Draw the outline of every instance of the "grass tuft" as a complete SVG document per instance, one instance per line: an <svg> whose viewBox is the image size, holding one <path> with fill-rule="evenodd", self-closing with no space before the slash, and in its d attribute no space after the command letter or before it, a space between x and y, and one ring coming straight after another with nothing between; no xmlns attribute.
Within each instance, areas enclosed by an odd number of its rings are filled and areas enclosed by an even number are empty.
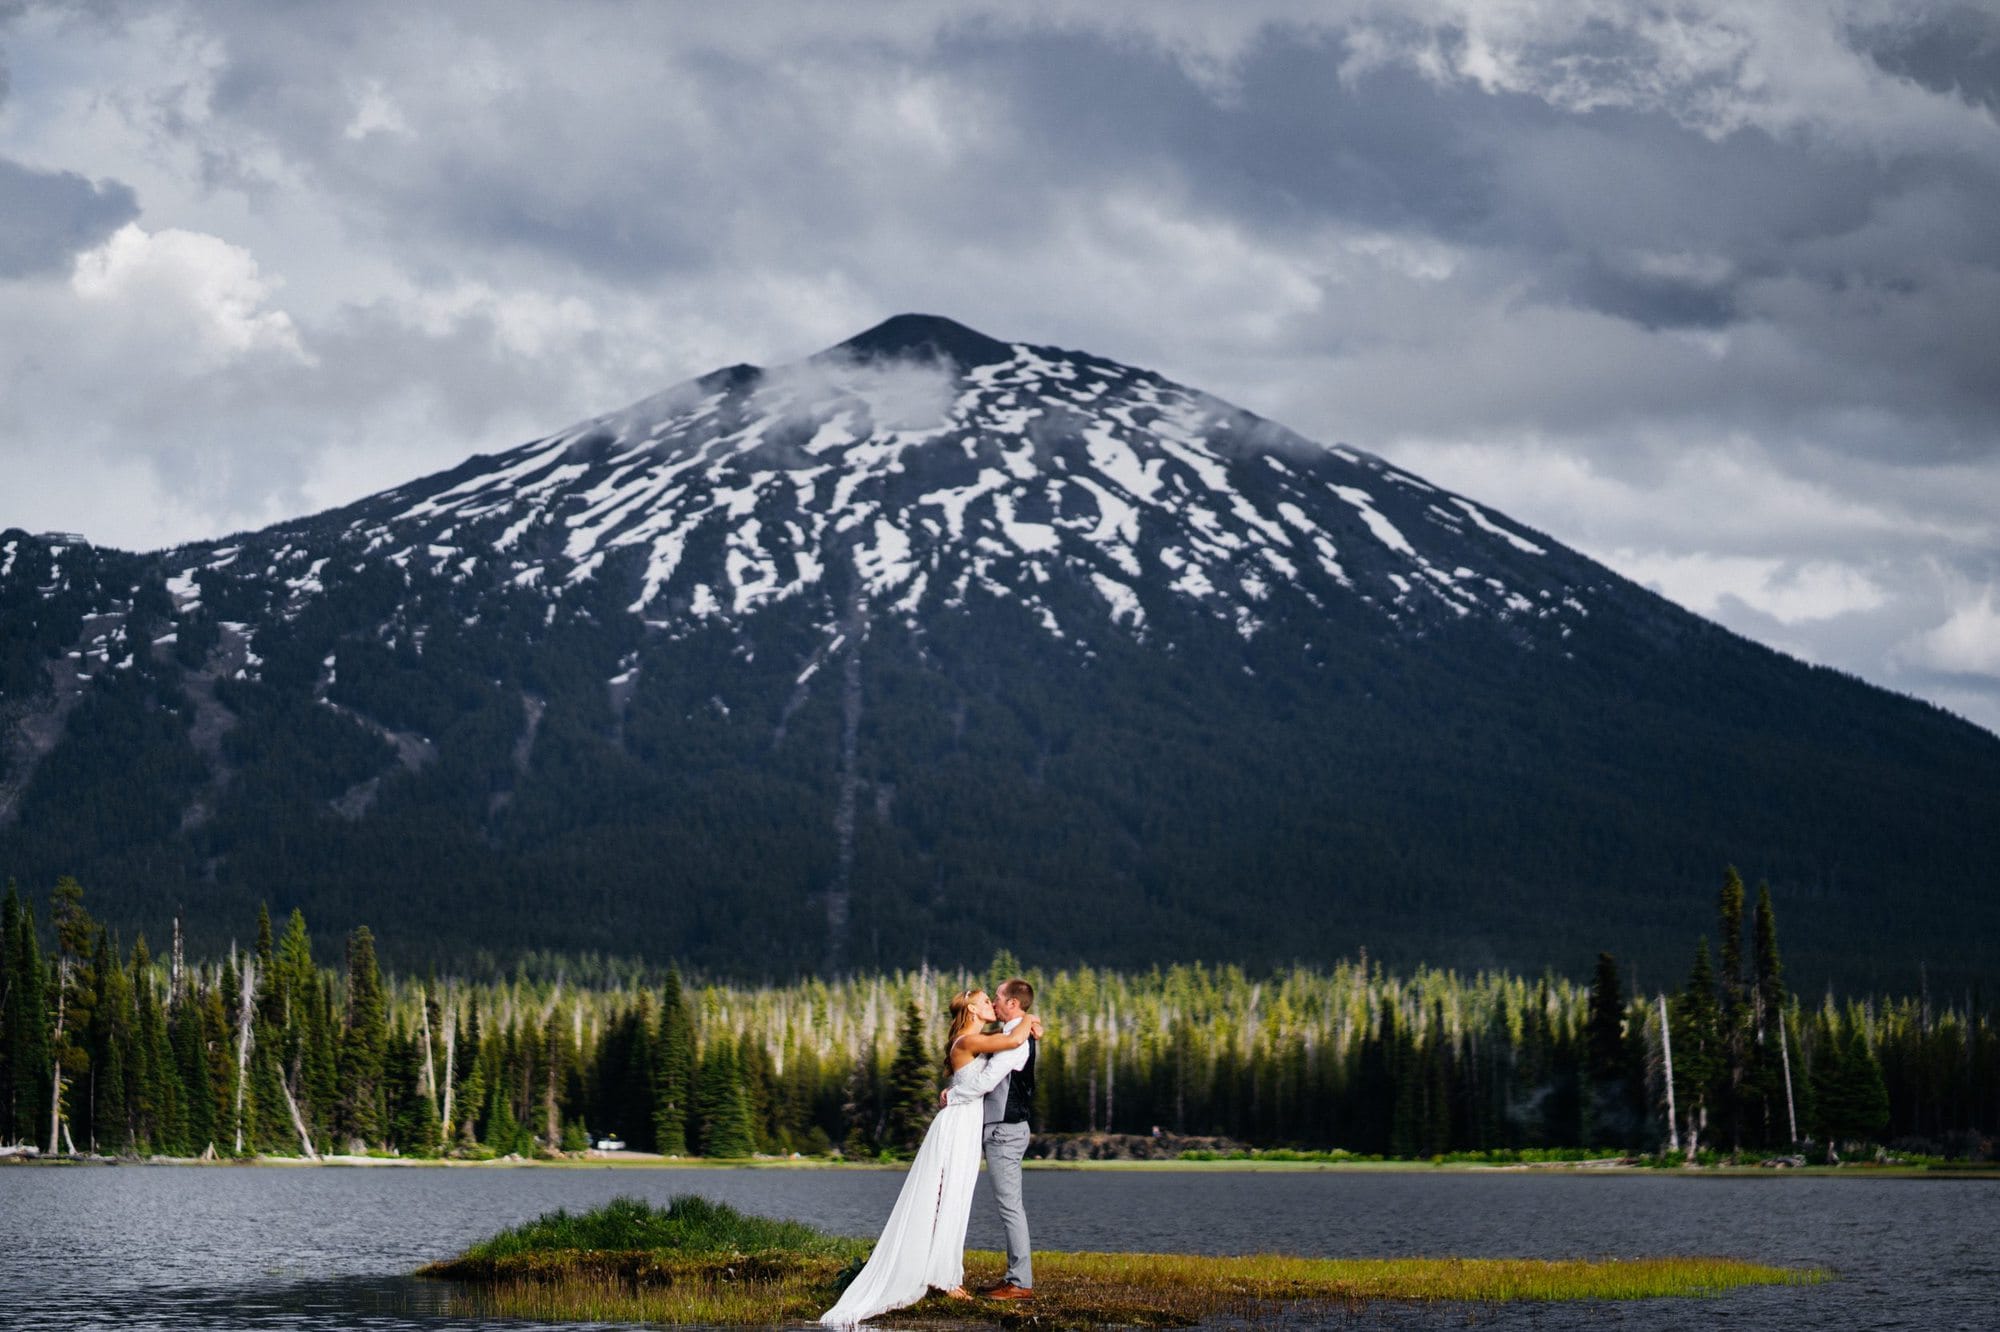
<svg viewBox="0 0 2000 1332"><path fill-rule="evenodd" d="M694 1195L682 1195L658 1209L637 1198L622 1197L587 1212L573 1214L562 1208L505 1231L468 1249L458 1262L494 1262L519 1256L569 1251L645 1251L657 1254L694 1255L777 1253L839 1258L842 1262L869 1251L868 1243L830 1235L804 1223L746 1215L729 1206Z"/></svg>

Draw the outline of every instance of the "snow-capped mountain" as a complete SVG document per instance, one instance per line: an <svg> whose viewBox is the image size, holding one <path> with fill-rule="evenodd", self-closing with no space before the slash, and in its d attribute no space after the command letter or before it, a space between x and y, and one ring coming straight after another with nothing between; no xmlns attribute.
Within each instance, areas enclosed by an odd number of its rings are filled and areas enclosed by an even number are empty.
<svg viewBox="0 0 2000 1332"><path fill-rule="evenodd" d="M497 574L560 599L628 553L629 612L668 632L745 616L794 598L822 603L833 634L845 613L921 618L981 596L1019 601L1051 637L1087 643L1108 632L1147 637L1150 606L1169 602L1254 637L1281 591L1322 609L1329 600L1360 600L1399 624L1472 614L1565 627L1587 615L1577 585L1549 564L1546 547L1476 506L1349 448L1325 449L1215 399L1115 362L1052 348L998 343L942 319L902 315L811 361L773 371L737 366L460 470L401 488L353 512L342 534L346 550L459 581ZM285 549L271 570L295 597L324 591L305 549ZM1066 627L1042 589L1057 580L1091 594L1092 608ZM233 548L192 550L174 588L190 595L199 571L239 557Z"/></svg>
<svg viewBox="0 0 2000 1332"><path fill-rule="evenodd" d="M2000 744L1932 710L1766 652L1671 606L1539 533L1351 447L1325 447L1160 375L1080 352L995 340L944 319L905 314L800 364L724 369L560 432L317 516L140 558L15 532L0 537L0 722L9 723L0 786L0 872L95 867L111 899L156 915L161 880L202 920L254 894L425 928L424 950L545 943L778 968L980 957L996 943L1059 957L1283 956L1364 946L1432 961L1584 962L1672 902L1704 902L1727 860L1820 896L1898 875L1950 894L1968 855L1999 849ZM1040 946L987 918L994 898L1034 904ZM78 804L118 812L112 829L77 818Z"/></svg>

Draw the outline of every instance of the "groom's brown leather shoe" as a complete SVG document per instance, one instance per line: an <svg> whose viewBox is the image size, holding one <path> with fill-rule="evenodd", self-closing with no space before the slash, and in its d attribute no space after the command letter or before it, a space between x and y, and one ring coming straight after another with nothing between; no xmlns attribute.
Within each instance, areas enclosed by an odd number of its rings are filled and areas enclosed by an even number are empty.
<svg viewBox="0 0 2000 1332"><path fill-rule="evenodd" d="M1022 1287L1006 1281L980 1292L987 1298L1002 1300L1019 1300L1034 1299L1033 1288Z"/></svg>

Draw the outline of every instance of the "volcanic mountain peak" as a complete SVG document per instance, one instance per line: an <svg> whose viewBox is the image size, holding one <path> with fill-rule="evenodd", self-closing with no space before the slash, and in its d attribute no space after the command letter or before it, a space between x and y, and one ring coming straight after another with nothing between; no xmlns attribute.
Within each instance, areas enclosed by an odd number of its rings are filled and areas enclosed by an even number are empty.
<svg viewBox="0 0 2000 1332"><path fill-rule="evenodd" d="M1193 615L1251 640L1274 618L1300 614L1302 635L1333 606L1369 608L1414 631L1440 619L1482 614L1560 636L1582 616L1588 569L1462 500L1353 449L1321 447L1258 417L1148 372L1086 354L995 340L937 316L899 315L828 351L789 366L720 370L547 438L399 488L342 512L341 559L371 555L454 582L497 579L564 598L583 588L622 587L625 610L674 633L807 596L824 606L829 633L857 601L911 622L984 596L1019 603L1049 635L1084 645L1107 627L1145 638L1161 616ZM308 563L286 578L293 598L312 596L320 582ZM211 563L221 552L190 549L191 566Z"/></svg>
<svg viewBox="0 0 2000 1332"><path fill-rule="evenodd" d="M948 359L964 370L1007 360L1013 352L1009 345L945 317L915 313L893 315L881 323L850 338L823 355L844 354L856 357L925 360Z"/></svg>

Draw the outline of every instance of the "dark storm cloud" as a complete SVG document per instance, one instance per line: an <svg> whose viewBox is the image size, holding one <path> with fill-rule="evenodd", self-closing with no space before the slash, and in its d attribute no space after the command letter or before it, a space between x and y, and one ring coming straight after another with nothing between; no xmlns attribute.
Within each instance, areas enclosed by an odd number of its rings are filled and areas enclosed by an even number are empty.
<svg viewBox="0 0 2000 1332"><path fill-rule="evenodd" d="M2000 12L1971 5L1931 7L1913 6L1886 25L1859 28L1856 41L1886 71L1909 78L1934 92L1960 96L1994 110L2000 110Z"/></svg>
<svg viewBox="0 0 2000 1332"><path fill-rule="evenodd" d="M1439 87L1400 67L1382 71L1360 88L1344 87L1339 72L1345 53L1338 38L1267 31L1243 57L1224 88L1203 85L1168 50L1094 34L1012 36L976 29L943 42L941 53L1005 99L1015 128L1058 173L1082 179L1149 166L1170 171L1203 204L1267 227L1310 226L1330 216L1382 227L1413 227L1453 237L1478 233L1493 214L1493 162L1466 104L1478 94Z"/></svg>
<svg viewBox="0 0 2000 1332"><path fill-rule="evenodd" d="M117 181L92 181L70 171L39 171L0 157L0 279L66 271L78 250L89 249L139 213L136 197L129 187Z"/></svg>
<svg viewBox="0 0 2000 1332"><path fill-rule="evenodd" d="M1777 325L1815 354L1790 364L1716 375L1711 402L1793 417L1800 406L1846 397L1856 406L1881 407L1885 393L1928 428L1889 439L1871 432L1844 441L1851 447L1957 454L1967 447L1991 448L2000 388L1986 349L2000 344L2000 303L1961 299L2000 272L2000 228L1964 226L1970 217L2000 217L2000 175L1992 158L1922 150L1886 157L1874 142L1808 142L1750 126L1712 134L1662 108L1566 111L1537 96L1440 83L1400 64L1343 77L1351 53L1341 39L1269 31L1244 55L1221 93L1197 82L1167 52L1105 37L1032 36L1009 42L981 32L945 43L943 53L1005 96L1016 129L1032 141L1046 172L1077 179L1155 172L1174 181L1193 205L1292 244L1332 221L1431 238L1480 252L1492 285L1518 285L1528 300L1595 311L1652 330ZM1560 59L1607 59L1630 42L1604 30L1587 31Z"/></svg>

